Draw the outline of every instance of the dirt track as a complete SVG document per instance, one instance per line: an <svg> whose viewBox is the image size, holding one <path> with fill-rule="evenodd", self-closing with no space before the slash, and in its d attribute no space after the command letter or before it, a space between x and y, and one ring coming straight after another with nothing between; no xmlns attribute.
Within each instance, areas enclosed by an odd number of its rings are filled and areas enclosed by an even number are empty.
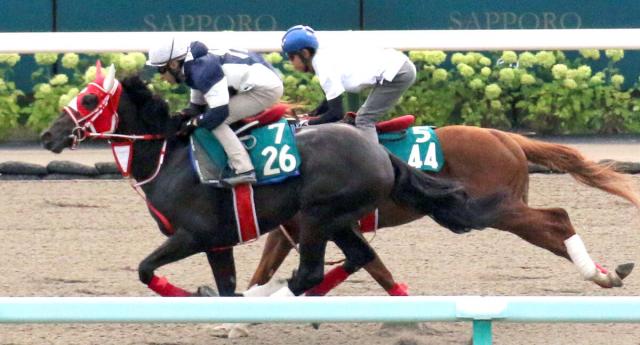
<svg viewBox="0 0 640 345"><path fill-rule="evenodd" d="M138 282L136 270L139 261L163 241L140 199L125 181L47 181L25 182L1 182L0 207L2 211L0 257L0 296L152 296L151 292ZM582 280L571 264L512 235L491 230L456 236L428 220L422 220L398 228L381 230L372 243L399 281L408 282L414 295L599 295L610 296L637 295L640 290L640 273L631 274L622 289L604 290ZM215 338L209 325L122 325L118 324L72 325L0 325L0 344L301 344L464 344L470 339L471 323L428 323L417 328L403 327L383 327L379 324L324 324L317 332L307 325L276 324L252 326L250 338L232 340ZM640 213L621 200L575 183L567 175L532 175L530 200L532 205L542 207L562 206L566 208L595 260L609 267L626 262L640 262ZM640 326L629 324L498 324L494 326L494 344L640 344ZM172 282L189 289L213 282L204 256L199 255L161 269L159 274L168 276ZM239 287L245 287L261 251L262 241L237 248ZM365 273L359 273L335 291L335 295L384 295L383 291ZM296 263L297 256L292 255L277 276L286 277ZM328 258L335 259L340 257L332 247ZM633 176L635 183L640 189L640 176Z"/></svg>

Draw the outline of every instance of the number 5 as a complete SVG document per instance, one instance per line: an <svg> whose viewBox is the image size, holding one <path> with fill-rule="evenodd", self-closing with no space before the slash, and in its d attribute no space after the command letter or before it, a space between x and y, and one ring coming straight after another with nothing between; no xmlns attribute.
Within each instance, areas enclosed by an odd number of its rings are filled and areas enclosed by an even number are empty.
<svg viewBox="0 0 640 345"><path fill-rule="evenodd" d="M431 137L431 135L429 131L429 128L421 127L413 127L413 133L418 136L422 136L421 137L416 139L417 144L418 143L424 143L429 141Z"/></svg>

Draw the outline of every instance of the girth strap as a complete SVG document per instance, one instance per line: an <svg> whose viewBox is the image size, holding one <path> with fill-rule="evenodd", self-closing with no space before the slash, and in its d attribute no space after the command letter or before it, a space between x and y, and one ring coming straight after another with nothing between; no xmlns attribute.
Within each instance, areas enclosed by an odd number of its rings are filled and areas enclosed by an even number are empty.
<svg viewBox="0 0 640 345"><path fill-rule="evenodd" d="M236 223L238 231L239 242L240 244L256 240L260 235L259 227L255 210L253 195L253 189L251 184L240 184L233 187L233 200Z"/></svg>

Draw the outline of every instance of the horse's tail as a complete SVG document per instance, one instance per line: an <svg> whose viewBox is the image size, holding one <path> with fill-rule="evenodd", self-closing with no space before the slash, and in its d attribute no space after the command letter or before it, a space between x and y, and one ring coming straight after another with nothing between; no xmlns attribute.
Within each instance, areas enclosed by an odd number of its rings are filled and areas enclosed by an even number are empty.
<svg viewBox="0 0 640 345"><path fill-rule="evenodd" d="M515 140L524 152L528 161L547 167L560 172L568 173L579 182L588 186L594 187L623 198L634 204L636 207L640 208L640 196L636 193L631 179L627 176L613 170L611 164L601 164L588 160L576 149L563 145L533 140L517 134L512 133L508 133L511 138Z"/></svg>
<svg viewBox="0 0 640 345"><path fill-rule="evenodd" d="M499 206L507 194L498 193L490 196L477 199L470 198L460 183L446 178L429 175L411 167L394 155L389 154L394 169L395 177L394 185L391 195L392 200L398 204L412 208L423 214L431 216L436 222L456 233L461 233L476 229L488 227L495 223L501 212Z"/></svg>

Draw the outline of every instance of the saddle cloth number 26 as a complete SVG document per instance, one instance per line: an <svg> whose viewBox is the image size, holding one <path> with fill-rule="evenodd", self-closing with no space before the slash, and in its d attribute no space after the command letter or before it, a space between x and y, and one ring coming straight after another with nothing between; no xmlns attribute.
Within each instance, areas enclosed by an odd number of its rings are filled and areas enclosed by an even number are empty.
<svg viewBox="0 0 640 345"><path fill-rule="evenodd" d="M270 176L279 174L283 172L287 173L292 171L296 168L297 164L295 155L288 153L291 148L288 144L284 144L279 149L275 146L267 146L261 151L261 155L267 157L267 160L263 170L263 176ZM282 122L279 122L268 125L267 129L276 131L274 144L280 146L287 124Z"/></svg>

